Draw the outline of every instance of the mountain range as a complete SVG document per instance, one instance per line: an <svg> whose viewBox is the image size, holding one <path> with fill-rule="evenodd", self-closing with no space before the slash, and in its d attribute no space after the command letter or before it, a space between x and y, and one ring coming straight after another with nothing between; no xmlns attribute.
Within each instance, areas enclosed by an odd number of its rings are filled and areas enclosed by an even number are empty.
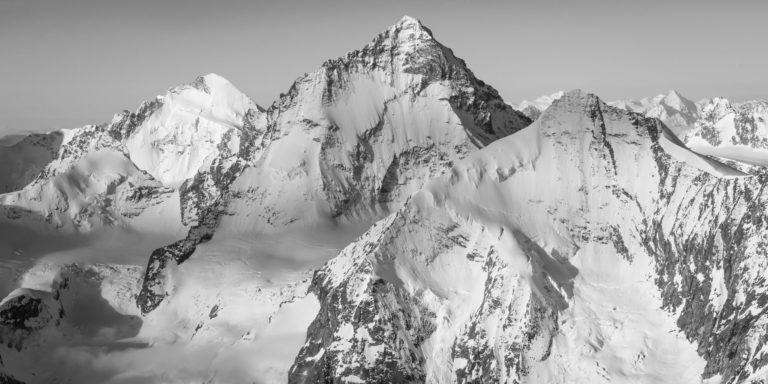
<svg viewBox="0 0 768 384"><path fill-rule="evenodd" d="M766 254L766 170L768 163L768 101L733 103L721 97L693 102L676 92L640 100L607 102L577 89L510 106L417 19L406 16L363 47L298 78L272 105L262 108L220 75L208 74L117 115L108 123L7 139L0 144L0 281L0 383L273 382L305 383L476 382L535 383L756 383L768 380Z"/></svg>

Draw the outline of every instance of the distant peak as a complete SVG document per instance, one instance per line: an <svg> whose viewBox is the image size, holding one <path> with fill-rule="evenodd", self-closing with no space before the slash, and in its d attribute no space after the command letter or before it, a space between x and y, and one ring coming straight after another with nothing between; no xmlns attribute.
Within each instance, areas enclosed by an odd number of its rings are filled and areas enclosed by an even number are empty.
<svg viewBox="0 0 768 384"><path fill-rule="evenodd" d="M585 92L580 89L577 88L566 92L563 92L561 98L574 99L578 98L582 98L587 95Z"/></svg>
<svg viewBox="0 0 768 384"><path fill-rule="evenodd" d="M570 105L579 105L586 110L592 110L606 104L596 95L579 89L574 89L563 93L563 96L553 101L551 109L552 107Z"/></svg>
<svg viewBox="0 0 768 384"><path fill-rule="evenodd" d="M541 96L532 101L526 100L523 101L518 104L512 107L523 112L528 111L529 118L530 116L538 114L535 112L540 112L544 110L550 106L554 101L560 98L564 95L564 91L560 90L551 94Z"/></svg>
<svg viewBox="0 0 768 384"><path fill-rule="evenodd" d="M548 95L541 96L535 100L534 99L534 103L543 103L550 104L554 101L564 96L565 92L561 90Z"/></svg>
<svg viewBox="0 0 768 384"><path fill-rule="evenodd" d="M732 109L732 104L728 98L722 97L712 97L714 98L704 100L701 104L701 108L705 111L722 110Z"/></svg>
<svg viewBox="0 0 768 384"><path fill-rule="evenodd" d="M677 90L671 89L667 94L665 98L671 100L677 100L688 101L688 99L681 95Z"/></svg>

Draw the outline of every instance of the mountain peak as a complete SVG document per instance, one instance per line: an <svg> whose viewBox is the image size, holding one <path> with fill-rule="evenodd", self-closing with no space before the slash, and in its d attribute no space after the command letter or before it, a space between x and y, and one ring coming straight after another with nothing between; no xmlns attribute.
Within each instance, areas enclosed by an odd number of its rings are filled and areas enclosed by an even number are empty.
<svg viewBox="0 0 768 384"><path fill-rule="evenodd" d="M431 30L425 26L423 24L420 20L407 15L404 15L398 22L392 26L393 29L404 30L420 31L425 32L431 36L432 34Z"/></svg>
<svg viewBox="0 0 768 384"><path fill-rule="evenodd" d="M251 99L228 80L222 76L215 73L210 73L197 77L193 82L173 88L168 92L171 94L184 94L192 89L205 93L212 99L204 103L212 102L214 105L231 107L238 111L237 114L242 115L248 108L255 108L261 110L261 107L255 104Z"/></svg>
<svg viewBox="0 0 768 384"><path fill-rule="evenodd" d="M215 84L218 83L222 83L231 84L231 82L222 76L218 74L214 73L208 73L208 74L200 76L197 78L201 79L207 83L211 83Z"/></svg>
<svg viewBox="0 0 768 384"><path fill-rule="evenodd" d="M698 113L695 103L681 95L677 90L671 89L664 98L660 101L667 106L672 108L673 112L668 114L672 115L676 113L678 114L685 115L686 121L691 122L693 121Z"/></svg>
<svg viewBox="0 0 768 384"><path fill-rule="evenodd" d="M595 111L599 110L603 113L610 112L613 114L623 115L633 111L607 103L596 94L579 89L575 89L563 93L561 97L554 100L549 108L542 112L542 114L556 114L564 112L571 113L575 111L581 111L580 113L592 114Z"/></svg>
<svg viewBox="0 0 768 384"><path fill-rule="evenodd" d="M592 94L585 92L579 88L564 92L563 91L559 99L581 99L590 96L597 97Z"/></svg>
<svg viewBox="0 0 768 384"><path fill-rule="evenodd" d="M209 94L215 90L230 89L234 89L234 85L228 80L222 76L215 73L209 73L209 74L198 76L193 82L188 85L196 89Z"/></svg>
<svg viewBox="0 0 768 384"><path fill-rule="evenodd" d="M565 92L561 90L548 95L541 96L531 101L525 100L516 105L513 105L513 108L520 111L532 120L537 119L543 111L547 109L554 101L562 97Z"/></svg>
<svg viewBox="0 0 768 384"><path fill-rule="evenodd" d="M596 95L584 91L580 89L574 89L563 93L559 98L553 100L551 104L541 114L555 114L560 113L557 111L573 110L574 105L578 109L587 111L594 109L594 106L604 103Z"/></svg>
<svg viewBox="0 0 768 384"><path fill-rule="evenodd" d="M670 89L667 93L666 96L669 97L682 97L682 95L678 91L674 89Z"/></svg>
<svg viewBox="0 0 768 384"><path fill-rule="evenodd" d="M681 101L690 101L682 95L676 90L675 89L671 89L663 98L667 103Z"/></svg>
<svg viewBox="0 0 768 384"><path fill-rule="evenodd" d="M405 15L394 25L399 26L410 26L423 27L422 23L417 19L413 17L406 15Z"/></svg>
<svg viewBox="0 0 768 384"><path fill-rule="evenodd" d="M395 24L389 28L385 34L392 39L401 41L403 40L408 41L419 40L424 41L433 40L433 35L431 30L425 26L417 19L406 15Z"/></svg>

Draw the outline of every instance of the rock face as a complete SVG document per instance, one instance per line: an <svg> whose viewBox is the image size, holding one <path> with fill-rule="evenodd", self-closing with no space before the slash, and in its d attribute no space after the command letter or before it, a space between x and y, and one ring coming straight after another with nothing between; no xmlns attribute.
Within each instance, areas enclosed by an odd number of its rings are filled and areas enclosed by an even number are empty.
<svg viewBox="0 0 768 384"><path fill-rule="evenodd" d="M156 251L151 256L143 289L137 302L145 313L154 310L172 289L167 272L169 263L181 263L191 256L199 243L207 241L216 233L270 233L319 223L366 222L379 218L396 209L428 180L439 175L473 151L521 129L531 121L505 104L494 89L476 78L463 61L434 39L431 32L417 20L406 17L359 50L351 52L342 58L325 62L320 69L297 79L289 91L264 112L264 116L251 131L260 133L241 154L249 154L244 167L219 180L195 182L205 191L208 185L224 185L221 199L211 206L185 239Z"/></svg>
<svg viewBox="0 0 768 384"><path fill-rule="evenodd" d="M698 382L704 378L721 377L724 382L747 382L764 376L763 296L764 230L765 207L762 176L751 177L687 150L661 122L607 106L594 96L572 91L557 101L529 128L495 143L457 164L450 173L427 184L405 207L378 224L315 274L310 290L320 299L321 309L308 332L307 341L290 372L290 382L480 382Z"/></svg>

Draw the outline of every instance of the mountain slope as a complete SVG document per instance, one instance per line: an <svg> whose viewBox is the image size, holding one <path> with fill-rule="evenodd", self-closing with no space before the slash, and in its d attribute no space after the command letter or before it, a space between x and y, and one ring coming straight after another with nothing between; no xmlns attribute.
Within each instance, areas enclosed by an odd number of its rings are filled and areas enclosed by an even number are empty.
<svg viewBox="0 0 768 384"><path fill-rule="evenodd" d="M505 104L494 89L477 79L462 60L434 39L431 32L416 19L405 17L364 47L339 59L327 61L319 70L300 77L286 94L265 111L264 139L252 158L252 165L233 178L222 198L190 232L186 239L155 251L150 258L144 285L138 303L145 313L152 311L173 289L168 269L187 260L201 242L206 242L215 234L220 238L275 233L317 225L334 226L346 223L368 224L397 208L427 180L443 173L457 160L497 139L519 130L531 121Z"/></svg>
<svg viewBox="0 0 768 384"><path fill-rule="evenodd" d="M727 382L762 376L761 300L764 283L755 274L761 269L762 219L745 226L746 218L766 214L761 181L688 151L659 121L612 108L593 96L572 91L554 103L534 124L522 131L498 141L457 164L449 174L431 182L402 209L380 223L316 273L310 289L320 300L320 311L308 331L307 341L290 372L290 382L338 380L373 382L405 381L470 382L695 382L720 376Z"/></svg>

